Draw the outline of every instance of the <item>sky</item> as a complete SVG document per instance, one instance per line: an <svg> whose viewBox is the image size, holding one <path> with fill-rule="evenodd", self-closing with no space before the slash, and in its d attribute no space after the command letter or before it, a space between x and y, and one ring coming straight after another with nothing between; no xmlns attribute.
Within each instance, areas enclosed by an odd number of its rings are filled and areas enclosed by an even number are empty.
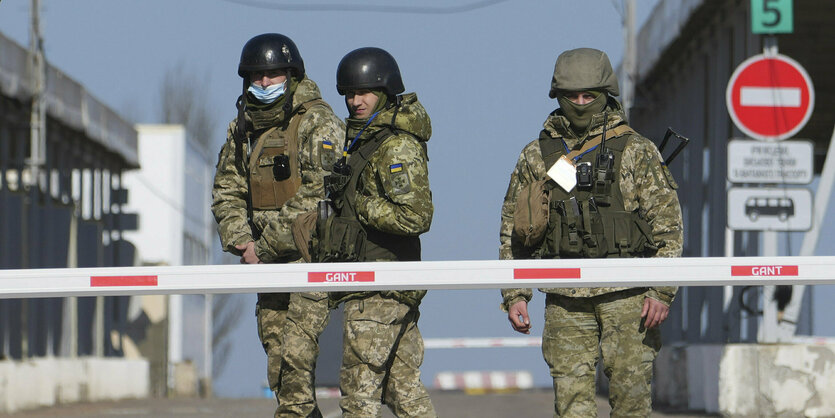
<svg viewBox="0 0 835 418"><path fill-rule="evenodd" d="M235 115L234 104L242 85L236 71L242 45L251 37L264 32L278 32L290 36L300 49L309 77L316 82L339 117L348 116L343 100L335 90L335 68L347 51L372 45L386 49L397 59L407 91L415 91L432 119L433 136L429 142L429 165L435 213L431 231L423 236L423 260L497 259L498 235L500 207L510 175L522 146L536 138L548 113L558 105L547 97L555 59L560 52L581 46L606 50L614 66L620 63L624 44L619 0L426 0L419 3L405 0L298 1L270 0L42 0L41 22L46 60L83 85L93 95L137 124L160 122L159 88L166 73L180 67L186 69L181 82L196 94L206 95L213 123L215 153L225 139L225 127ZM421 328L424 338L520 336L509 328L505 314L499 310L500 296L497 290L430 292L422 306ZM221 396L256 396L264 380L264 356L255 332L254 296L247 294L247 312L234 336L237 340L230 363L214 385ZM438 370L480 368L487 362L497 370L532 370L539 385L551 384L539 349L511 349L481 349L451 353L427 352L423 372L427 384ZM29 1L7 0L0 4L0 32L23 45L28 45ZM440 13L347 11L348 6L367 8L373 6L433 8L459 7L460 13ZM530 307L535 336L541 333L544 298L538 293ZM270 6L342 4L340 11L279 10ZM638 23L642 23L658 0L638 0L637 7Z"/></svg>

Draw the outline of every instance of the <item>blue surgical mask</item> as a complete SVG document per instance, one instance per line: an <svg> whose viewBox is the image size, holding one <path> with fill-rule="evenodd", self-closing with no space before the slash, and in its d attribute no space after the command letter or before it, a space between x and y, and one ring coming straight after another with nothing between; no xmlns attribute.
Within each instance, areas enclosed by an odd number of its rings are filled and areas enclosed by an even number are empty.
<svg viewBox="0 0 835 418"><path fill-rule="evenodd" d="M271 85L265 88L252 83L248 89L249 92L259 101L265 104L273 103L278 98L285 93L286 81L284 83Z"/></svg>

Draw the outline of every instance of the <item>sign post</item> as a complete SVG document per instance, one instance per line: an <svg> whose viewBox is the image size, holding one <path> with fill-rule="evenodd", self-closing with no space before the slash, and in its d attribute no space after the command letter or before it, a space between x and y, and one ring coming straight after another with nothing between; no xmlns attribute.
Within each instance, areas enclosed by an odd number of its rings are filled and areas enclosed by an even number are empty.
<svg viewBox="0 0 835 418"><path fill-rule="evenodd" d="M731 119L739 129L752 138L767 141L779 141L791 137L803 128L811 116L814 106L814 89L810 78L802 66L790 58L779 54L771 55L760 54L752 57L740 64L731 76L726 92L726 102Z"/></svg>

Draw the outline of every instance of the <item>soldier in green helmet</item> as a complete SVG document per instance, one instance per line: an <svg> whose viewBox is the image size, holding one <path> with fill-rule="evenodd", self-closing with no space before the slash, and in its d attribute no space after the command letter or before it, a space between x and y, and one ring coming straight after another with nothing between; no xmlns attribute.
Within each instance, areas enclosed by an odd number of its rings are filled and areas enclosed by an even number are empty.
<svg viewBox="0 0 835 418"><path fill-rule="evenodd" d="M431 134L430 118L414 93L400 94L405 90L397 63L389 53L379 48L359 48L344 56L337 69L337 91L345 97L350 116L346 119L347 131L343 157L334 164L332 171L325 181L333 213L326 217L321 210L316 235L316 258L321 262L385 261L420 261L420 235L429 230L434 210L429 187L426 144ZM386 403L396 416L415 417L435 417L436 413L420 377L419 367L423 360L423 341L417 326L419 315L418 307L426 291L381 291L367 292L332 293L333 304L344 302L344 342L340 384L343 396L340 402L344 417L381 417L381 405Z"/></svg>
<svg viewBox="0 0 835 418"><path fill-rule="evenodd" d="M550 114L539 137L524 148L512 173L502 208L500 239L500 259L641 257L679 257L682 249L682 222L676 184L655 145L627 125L620 103L612 97L619 94L617 81L606 53L595 49L581 48L564 52L557 58L549 97L557 99L560 107ZM667 318L677 287L564 288L540 289L547 294L542 350L551 372L555 394L555 417L596 417L595 374L599 351L603 359L603 370L609 379L612 416L649 416L651 411L651 383L653 362L661 345L659 325ZM532 326L526 309L532 295L531 289L502 289L503 307L514 330L528 334Z"/></svg>
<svg viewBox="0 0 835 418"><path fill-rule="evenodd" d="M322 99L317 85L305 75L304 63L296 46L290 38L280 34L270 33L252 37L243 48L237 73L243 80L243 92L238 101L238 116L229 125L226 142L220 152L214 184L212 209L217 221L223 250L241 256L241 263L289 263L302 261L301 251L295 245L290 227L298 215L313 210L324 196L323 180L338 157L344 134L344 125ZM322 417L315 400L314 371L319 349L318 338L327 323L329 311L327 294L323 292L259 294L256 309L259 335L268 359L268 382L278 401L275 417Z"/></svg>

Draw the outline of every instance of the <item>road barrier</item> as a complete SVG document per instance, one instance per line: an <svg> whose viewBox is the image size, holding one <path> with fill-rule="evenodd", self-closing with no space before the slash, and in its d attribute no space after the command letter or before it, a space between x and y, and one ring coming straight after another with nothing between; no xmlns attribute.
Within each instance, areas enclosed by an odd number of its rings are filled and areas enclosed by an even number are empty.
<svg viewBox="0 0 835 418"><path fill-rule="evenodd" d="M613 259L515 260L336 263L182 266L0 270L0 298L130 295L153 294L194 294L317 291L356 291L426 289L479 289L521 287L543 288L565 287L693 286L748 285L835 284L835 256L812 257L732 257Z"/></svg>

